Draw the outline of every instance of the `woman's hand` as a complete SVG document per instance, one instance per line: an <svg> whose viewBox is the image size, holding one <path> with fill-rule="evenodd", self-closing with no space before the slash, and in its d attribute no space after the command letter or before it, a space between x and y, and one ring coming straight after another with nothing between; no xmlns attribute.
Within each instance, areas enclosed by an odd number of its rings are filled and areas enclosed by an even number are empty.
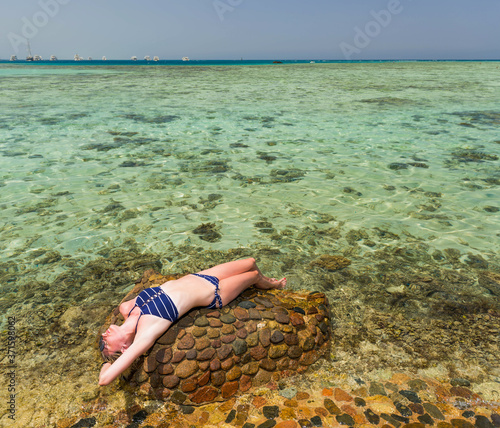
<svg viewBox="0 0 500 428"><path fill-rule="evenodd" d="M99 385L101 386L106 385L110 382L106 383L105 384L104 377L105 376L103 376L107 370L111 367L111 363L107 362L104 362L101 367L99 378Z"/></svg>

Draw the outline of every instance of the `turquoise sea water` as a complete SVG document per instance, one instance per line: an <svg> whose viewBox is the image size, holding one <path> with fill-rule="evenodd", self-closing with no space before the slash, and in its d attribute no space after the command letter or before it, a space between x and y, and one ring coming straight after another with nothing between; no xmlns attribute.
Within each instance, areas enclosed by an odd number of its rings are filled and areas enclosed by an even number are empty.
<svg viewBox="0 0 500 428"><path fill-rule="evenodd" d="M389 304L389 296L405 294L407 316L426 318L436 303L459 304L466 295L483 300L486 310L497 310L500 286L476 279L499 272L500 187L500 63L496 62L363 63L267 64L244 66L163 67L0 64L0 247L2 324L13 313L19 317L20 350L29 353L36 342L34 331L42 338L34 364L52 358L56 350L67 345L65 328L78 326L86 340L130 286L133 277L148 267L179 273L247 255L256 256L270 275L288 275L291 288L323 289L342 311L337 314L340 327L348 311L360 324L369 308L389 314L401 313L401 306ZM333 273L309 264L324 254L345 256L353 262L346 273ZM92 321L73 324L61 321L71 306L92 307ZM436 278L431 291L417 281L424 276ZM149 254L154 258L133 266L133 260ZM453 282L446 275L453 270L460 278Z"/></svg>

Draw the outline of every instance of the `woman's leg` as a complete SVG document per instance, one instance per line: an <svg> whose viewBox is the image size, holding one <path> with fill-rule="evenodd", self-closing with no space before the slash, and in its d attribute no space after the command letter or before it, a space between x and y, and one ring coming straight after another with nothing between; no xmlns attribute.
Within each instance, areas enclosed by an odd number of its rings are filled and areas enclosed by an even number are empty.
<svg viewBox="0 0 500 428"><path fill-rule="evenodd" d="M246 272L258 270L255 259L251 258L239 260L226 263L218 265L208 269L198 272L202 274L215 276L220 280L236 275L238 275Z"/></svg>
<svg viewBox="0 0 500 428"><path fill-rule="evenodd" d="M226 305L237 297L245 290L257 282L259 278L260 273L256 270L240 274L231 276L220 281L219 284L219 294L221 298L223 305Z"/></svg>
<svg viewBox="0 0 500 428"><path fill-rule="evenodd" d="M254 282L249 285L256 285L257 288L266 289L274 289L272 288L280 289L284 288L286 284L286 277L279 280L264 276L257 266L256 262L254 258L250 258L242 260L234 261L218 265L198 273L215 276L221 281L230 278L234 276L238 276L246 272L258 272Z"/></svg>

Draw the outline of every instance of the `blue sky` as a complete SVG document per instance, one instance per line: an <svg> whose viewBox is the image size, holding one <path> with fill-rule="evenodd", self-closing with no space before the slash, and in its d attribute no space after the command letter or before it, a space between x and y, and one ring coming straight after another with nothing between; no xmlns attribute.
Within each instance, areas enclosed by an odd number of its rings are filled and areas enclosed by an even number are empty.
<svg viewBox="0 0 500 428"><path fill-rule="evenodd" d="M0 58L8 58L12 53L24 58L26 54L25 36L30 37L33 54L39 54L46 58L53 54L61 58L72 58L75 53L85 57L116 59L157 55L163 59L179 59L185 55L193 59L388 59L500 59L500 0L492 0L220 0L0 0Z"/></svg>

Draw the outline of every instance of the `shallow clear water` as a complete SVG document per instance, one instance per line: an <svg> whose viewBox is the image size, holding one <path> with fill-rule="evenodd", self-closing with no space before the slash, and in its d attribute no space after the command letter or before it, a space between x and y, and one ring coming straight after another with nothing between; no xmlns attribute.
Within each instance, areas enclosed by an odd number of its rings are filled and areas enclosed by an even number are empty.
<svg viewBox="0 0 500 428"><path fill-rule="evenodd" d="M103 304L103 287L113 291L92 319L98 325L130 285L130 278L113 283L104 278L97 288L69 289L54 278L71 270L87 277L79 285L98 280L84 269L87 263L121 249L158 254L165 271L183 272L193 266L219 262L250 253L258 257L270 275L288 274L291 288L320 288L331 292L331 300L343 299L328 287L339 278L307 265L322 254L342 254L352 259L354 272L371 274L370 288L386 287L377 274L394 274L395 269L383 266L389 256L406 251L397 270L433 271L455 269L472 278L478 269L498 272L500 186L500 96L499 63L476 63L287 64L276 65L187 67L107 67L0 65L0 263L2 267L2 323L14 311L34 310L43 303L54 310L56 318L74 303ZM466 292L495 299L496 293L468 283L447 294ZM353 302L360 297L355 277L347 286ZM419 298L413 296L412 314L421 311ZM39 292L32 281L52 283ZM409 282L399 277L393 285Z"/></svg>
<svg viewBox="0 0 500 428"><path fill-rule="evenodd" d="M3 67L1 71L2 99L1 137L2 205L2 259L8 259L19 252L44 247L88 258L110 239L116 243L131 237L159 252L165 244L197 239L190 232L203 221L220 223L221 239L209 246L224 249L269 239L253 225L264 217L278 230L316 225L322 216L330 216L352 228L383 227L398 235L404 231L423 239L434 248L455 248L495 255L499 242L491 239L499 231L498 214L483 211L486 206L498 206L498 148L500 116L500 82L494 78L498 64L461 63L387 64L316 64L276 66L137 69L133 67L88 69L76 67L59 68ZM461 151L473 150L491 155L485 159L460 158ZM309 251L307 243L295 243L288 251ZM212 194L218 195L209 209L203 202ZM391 162L405 164L401 170L390 169ZM117 209L106 211L112 201L120 205ZM129 219L123 218L125 210L134 210Z"/></svg>

